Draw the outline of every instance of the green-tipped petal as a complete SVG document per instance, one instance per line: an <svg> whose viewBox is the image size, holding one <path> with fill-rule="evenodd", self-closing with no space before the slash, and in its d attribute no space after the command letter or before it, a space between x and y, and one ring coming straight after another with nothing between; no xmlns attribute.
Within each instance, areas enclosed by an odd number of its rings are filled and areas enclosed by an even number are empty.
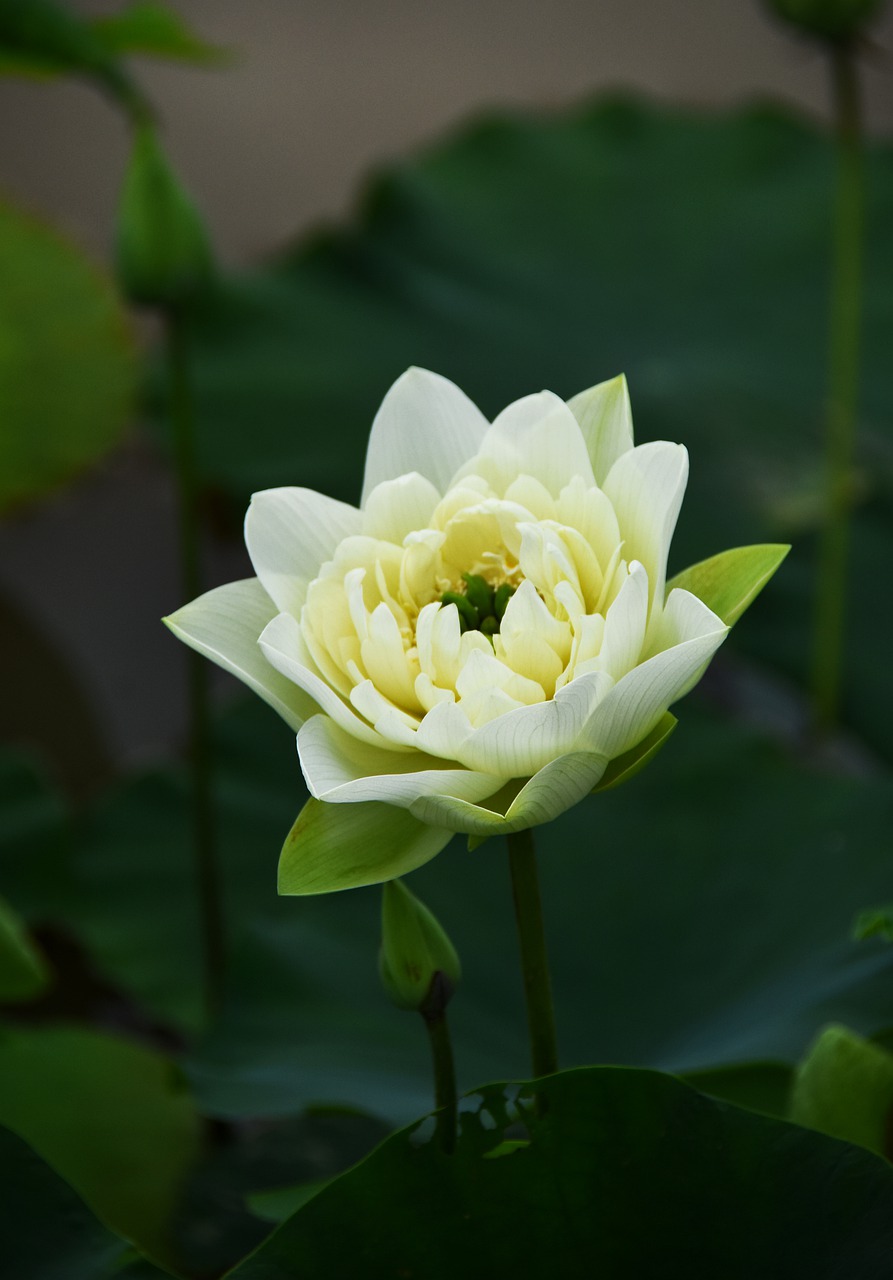
<svg viewBox="0 0 893 1280"><path fill-rule="evenodd" d="M576 395L567 404L577 420L586 443L596 482L601 487L615 461L623 454L634 447L632 416L626 377L622 374Z"/></svg>
<svg viewBox="0 0 893 1280"><path fill-rule="evenodd" d="M452 832L424 824L406 810L382 803L330 804L312 799L302 809L283 846L279 862L278 892L284 895L315 895L385 882L406 874L433 858L451 840Z"/></svg>
<svg viewBox="0 0 893 1280"><path fill-rule="evenodd" d="M782 544L757 544L728 550L691 566L675 576L667 585L667 596L673 589L683 588L699 598L728 626L734 624L770 580L789 552L791 546Z"/></svg>
<svg viewBox="0 0 893 1280"><path fill-rule="evenodd" d="M277 613L276 607L257 579L248 579L220 587L203 595L162 621L182 641L239 678L269 704L295 730L320 709L303 691L273 668L263 655L258 642L261 633Z"/></svg>

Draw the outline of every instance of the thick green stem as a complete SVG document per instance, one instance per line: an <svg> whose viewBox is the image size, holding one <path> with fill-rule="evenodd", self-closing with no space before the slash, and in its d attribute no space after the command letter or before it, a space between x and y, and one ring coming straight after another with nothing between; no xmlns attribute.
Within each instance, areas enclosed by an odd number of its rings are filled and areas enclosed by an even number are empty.
<svg viewBox="0 0 893 1280"><path fill-rule="evenodd" d="M508 836L509 858L515 911L520 947L533 1073L538 1078L558 1071L558 1061L555 1022L534 844L531 830L525 830Z"/></svg>
<svg viewBox="0 0 893 1280"><path fill-rule="evenodd" d="M205 1005L209 1018L217 1012L221 1002L225 954L221 886L216 855L211 780L208 670L207 662L193 650L186 651L190 718L190 756L193 834L203 956ZM173 309L165 317L170 385L170 397L178 487L181 572L185 597L192 600L201 593L195 452L195 415L187 355L188 341L187 320L183 314Z"/></svg>
<svg viewBox="0 0 893 1280"><path fill-rule="evenodd" d="M851 497L851 472L856 433L859 368L863 219L862 139L857 62L853 45L847 43L834 46L831 52L837 144L837 182L834 222L834 247L831 307L829 392L826 446L825 517L819 551L818 591L815 618L813 689L816 723L821 730L831 729L838 716L843 645Z"/></svg>
<svg viewBox="0 0 893 1280"><path fill-rule="evenodd" d="M438 1138L444 1154L450 1154L455 1150L458 1123L456 1078L452 1048L445 1008L441 1008L439 1012L430 1015L422 1013L431 1043L435 1092L435 1104L437 1111Z"/></svg>

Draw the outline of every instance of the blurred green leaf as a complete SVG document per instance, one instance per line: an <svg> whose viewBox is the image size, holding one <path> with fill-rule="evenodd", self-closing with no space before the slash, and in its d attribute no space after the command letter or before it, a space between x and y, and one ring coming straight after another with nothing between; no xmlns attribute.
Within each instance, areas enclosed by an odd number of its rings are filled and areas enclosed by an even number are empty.
<svg viewBox="0 0 893 1280"><path fill-rule="evenodd" d="M68 7L49 0L0 0L0 73L42 77L68 73L88 75L131 110L142 110L144 106L140 91L100 34Z"/></svg>
<svg viewBox="0 0 893 1280"><path fill-rule="evenodd" d="M891 1125L893 1121L893 1055L843 1026L835 1025L824 1028L796 1071L791 1097L790 1118L796 1122L867 1148L891 1158Z"/></svg>
<svg viewBox="0 0 893 1280"><path fill-rule="evenodd" d="M129 421L135 385L135 360L129 324L110 282L77 250L55 232L7 205L0 204L0 417L5 425L0 437L0 509L40 495L102 456L121 436Z"/></svg>
<svg viewBox="0 0 893 1280"><path fill-rule="evenodd" d="M322 1189L232 1274L234 1280L361 1274L368 1280L403 1275L427 1279L546 1274L556 1280L593 1274L667 1277L722 1276L874 1278L883 1272L893 1244L893 1171L871 1154L807 1131L710 1100L676 1080L652 1073L608 1068L591 1068L563 1073L531 1084L488 1085L464 1101L458 1151L445 1157L424 1124L393 1135L360 1165ZM486 1159L520 1120L531 1141L500 1159Z"/></svg>
<svg viewBox="0 0 893 1280"><path fill-rule="evenodd" d="M860 941L876 937L882 938L888 942L893 942L893 908L888 907L868 910L860 913L854 927L854 936Z"/></svg>
<svg viewBox="0 0 893 1280"><path fill-rule="evenodd" d="M76 1028L4 1029L0 1030L0 1122L15 1131L60 1173L107 1225L163 1260L169 1248L168 1232L175 1202L198 1151L198 1117L181 1075L169 1060L145 1048L110 1036Z"/></svg>
<svg viewBox="0 0 893 1280"><path fill-rule="evenodd" d="M0 1127L0 1236L3 1242L3 1263L8 1275L18 1280L98 1280L108 1276L126 1274L118 1268L131 1251L124 1241L116 1237L96 1219L75 1192L20 1137Z"/></svg>
<svg viewBox="0 0 893 1280"><path fill-rule="evenodd" d="M820 1025L834 1018L869 1034L888 1023L893 956L884 943L849 941L852 916L863 902L880 899L889 885L889 853L876 834L888 824L893 788L888 780L843 778L793 760L755 733L727 723L687 700L670 746L632 784L591 797L536 834L563 1063L619 1061L677 1071L769 1058L796 1062ZM358 890L317 898L276 898L278 847L303 794L292 734L259 704L247 704L217 726L217 789L230 953L222 1018L185 1064L203 1108L216 1115L293 1115L310 1102L347 1103L400 1121L431 1105L428 1047L415 1022L391 1008L378 986L379 890ZM125 786L95 810L55 873L66 878L65 921L89 946L96 964L156 1016L183 1028L201 1026L201 972L190 856L187 793L179 775L159 773ZM462 1087L502 1074L524 1075L529 1063L504 842L493 840L470 855L458 840L408 880L445 926L462 958L464 981L450 1014Z"/></svg>
<svg viewBox="0 0 893 1280"><path fill-rule="evenodd" d="M814 530L791 527L790 502L819 467L824 410L833 152L816 128L766 107L725 114L683 113L626 101L603 101L563 115L489 117L376 179L353 226L293 249L264 271L232 279L208 309L195 339L201 463L207 483L226 489L240 514L251 491L284 484L305 485L356 502L371 421L387 386L410 364L425 365L454 379L491 417L512 399L545 386L567 397L625 370L638 439L678 439L690 447L691 481L673 551L673 570L744 543L795 543L784 569L730 639L730 645L805 685L815 593ZM892 757L893 664L887 662L886 637L893 632L893 594L877 590L877 566L886 562L893 531L893 452L889 430L893 400L893 319L888 282L893 276L893 149L883 141L868 147L863 369L858 467L862 480L853 538L847 630L846 717L874 748Z"/></svg>
<svg viewBox="0 0 893 1280"><path fill-rule="evenodd" d="M110 54L120 55L135 54L150 55L202 64L224 63L230 56L226 50L211 45L197 37L182 17L169 7L163 4L138 2L130 4L113 14L91 20L90 27L94 35Z"/></svg>
<svg viewBox="0 0 893 1280"><path fill-rule="evenodd" d="M0 1001L6 1002L30 999L46 987L50 979L50 973L45 959L30 937L26 927L4 898L0 897Z"/></svg>

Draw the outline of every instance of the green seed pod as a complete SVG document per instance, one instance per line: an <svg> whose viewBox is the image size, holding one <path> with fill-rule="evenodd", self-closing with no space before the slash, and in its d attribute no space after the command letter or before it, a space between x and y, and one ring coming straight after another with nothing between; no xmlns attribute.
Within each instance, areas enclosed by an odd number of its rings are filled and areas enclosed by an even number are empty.
<svg viewBox="0 0 893 1280"><path fill-rule="evenodd" d="M884 0L766 0L767 7L785 21L810 35L836 43L848 41L856 37L882 7Z"/></svg>
<svg viewBox="0 0 893 1280"><path fill-rule="evenodd" d="M214 274L212 252L200 215L174 174L152 128L143 124L136 130L130 163L124 181L119 209L117 235L117 269L123 292L133 303L162 307L174 307L186 304L206 288Z"/></svg>
<svg viewBox="0 0 893 1280"><path fill-rule="evenodd" d="M382 983L390 999L400 1008L417 1011L430 1018L442 1013L460 978L461 968L457 953L442 927L432 913L397 879L383 885L382 910L382 942L379 958L379 971Z"/></svg>

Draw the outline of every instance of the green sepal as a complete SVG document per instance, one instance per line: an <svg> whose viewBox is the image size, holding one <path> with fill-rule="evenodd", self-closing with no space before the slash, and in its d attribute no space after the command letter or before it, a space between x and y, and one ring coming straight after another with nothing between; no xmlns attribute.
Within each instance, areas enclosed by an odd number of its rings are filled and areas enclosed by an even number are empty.
<svg viewBox="0 0 893 1280"><path fill-rule="evenodd" d="M598 784L593 789L592 794L613 788L631 779L657 754L677 725L678 721L670 712L666 712L653 730L639 743L628 751L610 761Z"/></svg>
<svg viewBox="0 0 893 1280"><path fill-rule="evenodd" d="M51 975L45 958L31 939L24 923L4 898L0 898L0 1001L7 1002L27 1000L39 995L49 984Z"/></svg>
<svg viewBox="0 0 893 1280"><path fill-rule="evenodd" d="M890 1157L889 1131L893 1102L893 1054L840 1025L830 1025L821 1032L797 1070L791 1095L790 1120Z"/></svg>
<svg viewBox="0 0 893 1280"><path fill-rule="evenodd" d="M384 884L382 892L382 941L379 957L379 973L382 984L391 1001L400 1008L425 1013L437 976L441 975L442 981L438 985L439 1013L452 994L461 977L461 966L457 952L442 926L430 910L397 879Z"/></svg>
<svg viewBox="0 0 893 1280"><path fill-rule="evenodd" d="M177 307L189 303L206 291L213 278L213 259L209 240L199 213L175 175L151 126L145 125L136 128L131 158L123 186L118 214L116 257L119 280L125 295L134 303L163 307Z"/></svg>
<svg viewBox="0 0 893 1280"><path fill-rule="evenodd" d="M757 544L728 550L691 566L675 576L667 585L667 594L677 588L685 589L699 598L728 626L733 625L754 600L784 560L790 549L788 544Z"/></svg>
<svg viewBox="0 0 893 1280"><path fill-rule="evenodd" d="M278 892L282 895L315 895L385 882L406 874L433 858L452 838L451 832L422 823L405 809L375 801L347 804L327 803L311 798L302 809L283 845L279 861Z"/></svg>

